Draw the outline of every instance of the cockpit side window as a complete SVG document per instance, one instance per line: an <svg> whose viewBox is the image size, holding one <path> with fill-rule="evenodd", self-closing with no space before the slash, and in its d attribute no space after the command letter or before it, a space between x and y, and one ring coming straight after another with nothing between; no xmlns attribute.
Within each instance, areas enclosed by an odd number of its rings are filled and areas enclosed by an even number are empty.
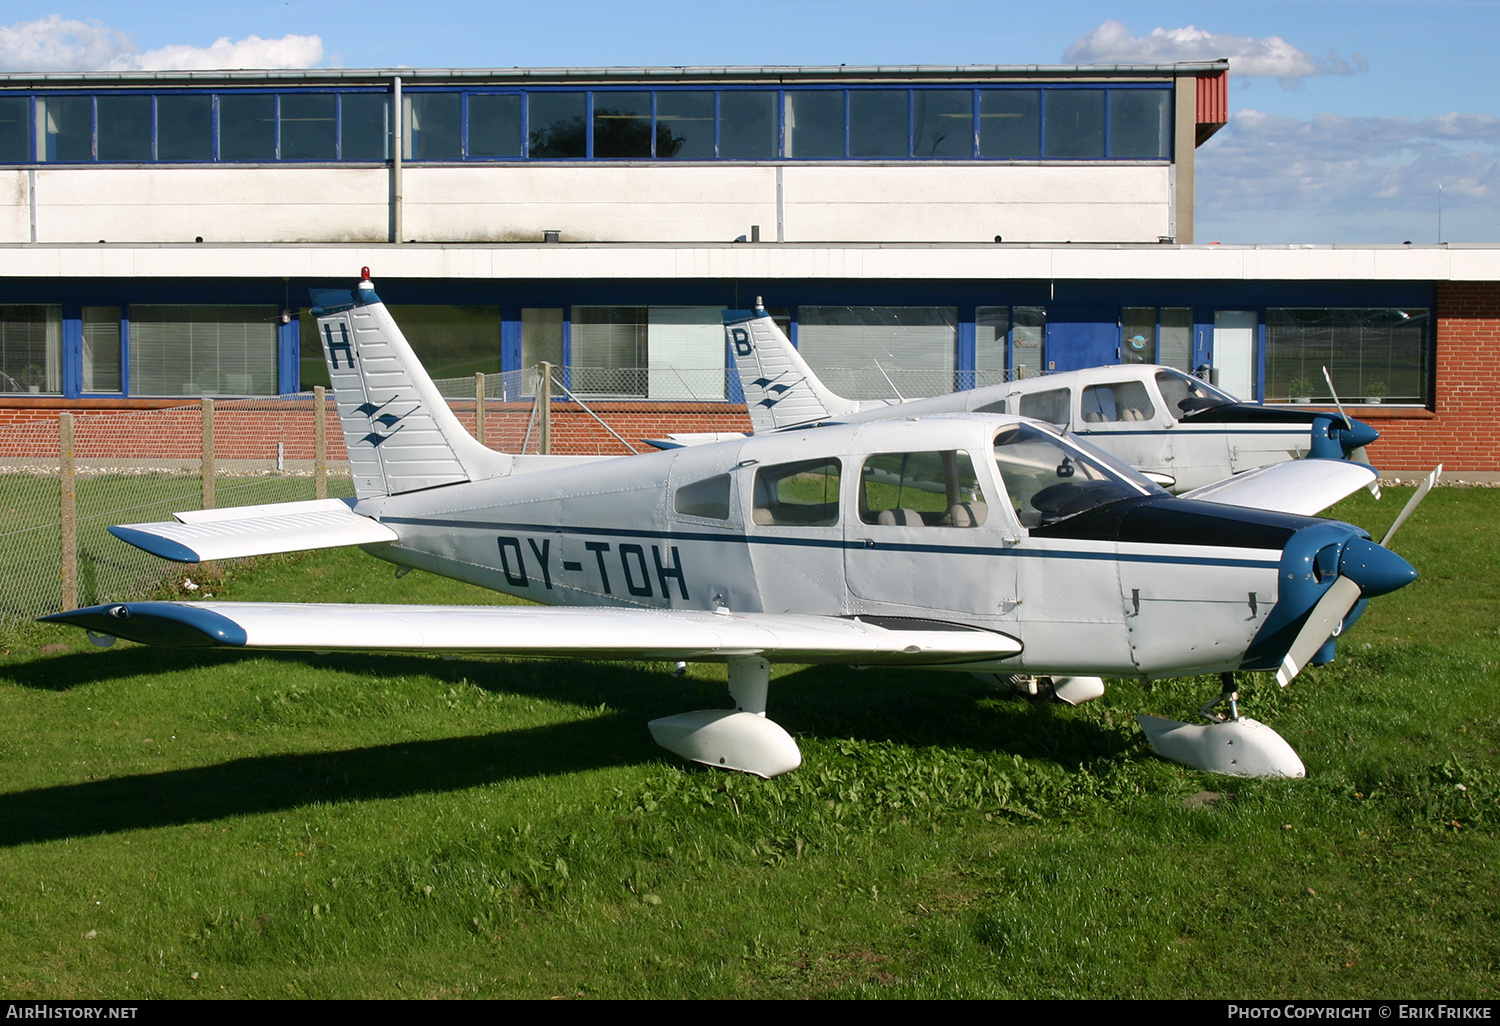
<svg viewBox="0 0 1500 1026"><path fill-rule="evenodd" d="M677 489L674 496L674 511L680 514L718 520L728 520L730 500L730 474L722 474L685 485Z"/></svg>
<svg viewBox="0 0 1500 1026"><path fill-rule="evenodd" d="M1081 405L1084 421L1089 423L1106 422L1133 422L1151 420L1155 415L1154 405L1144 384L1139 381L1126 381L1104 385L1089 386L1082 392Z"/></svg>
<svg viewBox="0 0 1500 1026"><path fill-rule="evenodd" d="M1001 429L994 438L994 459L1020 524L1029 530L1123 498L1162 492L1159 488L1125 468L1110 467L1092 455L1066 445L1058 438L1032 425L1019 424Z"/></svg>
<svg viewBox="0 0 1500 1026"><path fill-rule="evenodd" d="M838 523L838 514L841 465L836 458L823 458L760 468L755 474L753 521L756 525L791 526L830 526Z"/></svg>
<svg viewBox="0 0 1500 1026"><path fill-rule="evenodd" d="M974 527L982 525L988 517L988 508L968 453L961 450L877 454L866 459L861 472L859 502L860 517L865 524L910 527Z"/></svg>

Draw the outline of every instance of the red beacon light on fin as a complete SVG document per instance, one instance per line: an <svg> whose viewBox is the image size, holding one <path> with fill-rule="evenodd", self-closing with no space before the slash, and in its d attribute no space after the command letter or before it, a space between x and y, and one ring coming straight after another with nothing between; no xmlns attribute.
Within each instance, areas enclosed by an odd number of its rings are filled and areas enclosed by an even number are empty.
<svg viewBox="0 0 1500 1026"><path fill-rule="evenodd" d="M361 277L360 288L367 288L372 287L370 280L370 271L368 266L361 267Z"/></svg>

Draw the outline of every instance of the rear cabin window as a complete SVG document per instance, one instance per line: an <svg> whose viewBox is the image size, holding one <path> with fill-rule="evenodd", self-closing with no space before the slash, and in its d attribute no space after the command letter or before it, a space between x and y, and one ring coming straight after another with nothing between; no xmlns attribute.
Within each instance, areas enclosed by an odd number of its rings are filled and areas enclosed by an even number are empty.
<svg viewBox="0 0 1500 1026"><path fill-rule="evenodd" d="M674 509L678 514L726 521L729 517L730 487L730 475L723 474L686 485L677 490L674 497Z"/></svg>
<svg viewBox="0 0 1500 1026"><path fill-rule="evenodd" d="M1042 421L1058 426L1066 426L1069 420L1070 390L1063 388L1020 395L1018 413L1022 416Z"/></svg>
<svg viewBox="0 0 1500 1026"><path fill-rule="evenodd" d="M869 457L863 465L860 483L860 516L863 523L884 526L919 527L975 527L984 523L988 509L968 454L961 450L879 454Z"/></svg>
<svg viewBox="0 0 1500 1026"><path fill-rule="evenodd" d="M761 468L756 473L754 495L753 522L758 525L787 526L830 526L837 523L841 466L837 459L824 458Z"/></svg>

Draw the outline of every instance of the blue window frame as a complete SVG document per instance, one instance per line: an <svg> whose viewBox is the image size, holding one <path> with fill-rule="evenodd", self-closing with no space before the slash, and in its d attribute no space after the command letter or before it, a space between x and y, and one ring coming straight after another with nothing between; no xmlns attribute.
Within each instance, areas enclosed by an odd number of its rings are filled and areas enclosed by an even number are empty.
<svg viewBox="0 0 1500 1026"><path fill-rule="evenodd" d="M112 90L0 95L0 163L276 163L385 162L391 158L398 121L404 159L418 162L565 161L892 161L1169 160L1173 152L1173 96L1169 86L1145 83L1120 85L1044 84L978 86L804 85L646 88L644 84L603 89L564 86L468 89L418 86L407 89L398 120L390 92L380 87L333 89Z"/></svg>

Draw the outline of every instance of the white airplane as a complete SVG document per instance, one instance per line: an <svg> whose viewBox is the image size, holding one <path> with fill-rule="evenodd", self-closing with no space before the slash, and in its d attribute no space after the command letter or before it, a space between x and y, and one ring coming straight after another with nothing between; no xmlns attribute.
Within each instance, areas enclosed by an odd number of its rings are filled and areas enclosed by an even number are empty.
<svg viewBox="0 0 1500 1026"><path fill-rule="evenodd" d="M724 312L726 337L734 355L755 434L826 423L861 423L879 419L959 412L1010 413L1045 421L1082 438L1175 492L1188 491L1245 471L1306 456L1365 461L1363 448L1378 438L1376 430L1344 415L1282 408L1242 401L1204 381L1167 366L1129 364L1076 370L915 400L850 400L828 390L765 309ZM693 436L673 436L669 441L692 445Z"/></svg>
<svg viewBox="0 0 1500 1026"><path fill-rule="evenodd" d="M252 649L477 652L577 658L725 662L735 708L682 713L650 723L657 742L689 759L770 777L801 764L796 742L765 715L771 663L826 663L1053 676L1060 688L1103 689L1099 678L1221 673L1225 712L1208 713L1208 727L1143 718L1160 752L1191 765L1239 774L1302 775L1302 763L1275 731L1238 715L1233 673L1274 669L1284 685L1306 665L1333 658L1333 639L1360 616L1368 599L1401 587L1417 575L1408 563L1356 527L1307 515L1370 482L1374 471L1354 463L1286 463L1220 482L1197 498L1174 498L1139 473L1044 424L1011 415L962 414L880 420L609 459L510 455L487 449L462 430L365 274L355 291L315 295L318 320L358 497L177 514L174 522L111 527L119 538L165 558L187 562L352 545L405 569L419 568L555 607L172 602L112 602L43 618L85 628L103 644L117 636L148 644Z"/></svg>

